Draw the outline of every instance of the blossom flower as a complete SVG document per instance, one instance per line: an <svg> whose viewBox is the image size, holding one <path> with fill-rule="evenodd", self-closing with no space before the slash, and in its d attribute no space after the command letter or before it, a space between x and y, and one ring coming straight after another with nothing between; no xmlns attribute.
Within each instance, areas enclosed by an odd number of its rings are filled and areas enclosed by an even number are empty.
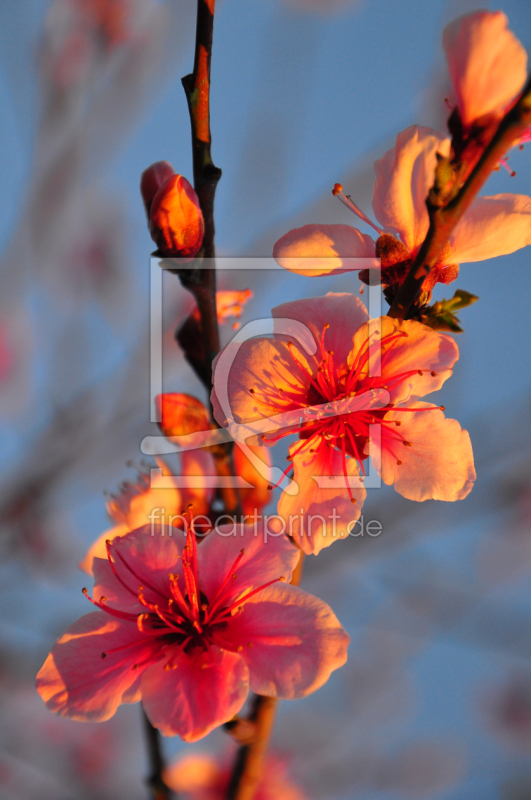
<svg viewBox="0 0 531 800"><path fill-rule="evenodd" d="M313 554L349 532L348 524L359 517L365 493L357 478L372 445L371 454L376 469L386 484L394 484L398 492L411 500L437 499L451 501L463 498L470 492L475 476L470 438L455 420L445 419L440 407L419 400L442 386L458 357L458 347L451 338L417 322L395 320L388 317L368 321L366 309L359 299L349 294L331 294L282 304L272 310L273 317L301 322L310 330L317 350L313 356L281 335L243 341L227 373L219 356L215 365L212 399L216 420L223 425L246 424L251 435L254 423L281 414L276 430L260 435L264 444L272 445L284 436L296 434L299 440L290 446L288 458L300 491L295 495L282 492L277 511L281 518L290 520L289 533L304 551ZM219 404L218 390L227 385L230 413ZM331 530L323 515L340 515L339 531ZM310 530L309 515L321 516L317 530ZM328 488L331 475L341 477Z"/></svg>
<svg viewBox="0 0 531 800"><path fill-rule="evenodd" d="M224 765L208 755L196 753L185 755L169 766L164 773L164 780L167 786L180 795L184 795L189 800L222 800L226 797L231 773L231 764ZM286 763L276 755L269 755L266 760L261 780L256 791L255 800L304 800L305 796L299 788L288 780Z"/></svg>
<svg viewBox="0 0 531 800"><path fill-rule="evenodd" d="M141 701L150 722L165 735L179 735L188 742L198 740L239 712L250 690L263 695L291 699L307 695L325 683L333 670L345 664L348 636L327 604L296 587L287 584L300 555L285 537L266 540L260 527L240 526L234 535L210 534L198 548L191 523L186 535L150 536L142 528L107 544L107 559L94 559L94 599L89 598L99 610L76 621L56 643L37 677L37 689L49 708L60 715L83 721L103 721L113 716L119 704Z"/></svg>
<svg viewBox="0 0 531 800"><path fill-rule="evenodd" d="M465 131L488 117L499 117L524 86L527 76L527 55L526 50L508 27L508 19L502 11L481 10L460 16L447 25L443 33L443 44L460 120Z"/></svg>
<svg viewBox="0 0 531 800"><path fill-rule="evenodd" d="M373 194L373 210L381 228L364 215L337 185L335 191L340 199L379 234L377 241L348 225L308 225L289 231L274 245L273 256L281 266L298 273L313 275L336 274L358 268L347 263L350 257L381 257L381 282L385 285L401 285L428 231L429 219L425 201L434 181L437 153L448 156L450 152L450 139L429 128L414 125L399 134L394 147L375 163L376 177ZM449 283L457 278L460 263L475 262L511 253L531 243L531 198L526 195L508 194L477 197L454 230L436 265L427 276L422 287L425 292L431 291L437 282ZM307 270L309 260L315 269Z"/></svg>
<svg viewBox="0 0 531 800"><path fill-rule="evenodd" d="M194 486L182 488L169 474L167 467L159 459L160 474L152 477L149 472L139 472L138 479L135 483L123 483L118 495L111 495L107 501L107 510L115 525L110 529L105 531L91 546L79 566L84 572L91 573L94 558L106 558L107 549L106 542L155 521L176 526L182 523L182 512L189 504L193 505L195 516L207 514L213 495L213 490L205 485L202 476L216 474L212 455L204 450L185 451L181 457L181 476L195 476Z"/></svg>

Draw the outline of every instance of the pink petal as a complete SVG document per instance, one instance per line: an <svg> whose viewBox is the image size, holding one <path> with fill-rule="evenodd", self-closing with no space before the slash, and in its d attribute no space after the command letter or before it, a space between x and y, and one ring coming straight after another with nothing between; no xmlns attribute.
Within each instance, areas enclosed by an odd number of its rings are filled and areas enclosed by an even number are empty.
<svg viewBox="0 0 531 800"><path fill-rule="evenodd" d="M310 224L290 231L277 241L273 250L273 256L279 265L293 272L303 275L310 276L333 275L364 268L363 266L357 267L342 259L359 258L375 258L375 247L373 239L369 236L348 225L340 224Z"/></svg>
<svg viewBox="0 0 531 800"><path fill-rule="evenodd" d="M409 250L415 250L423 242L429 226L426 199L429 191L433 185L437 151L448 156L450 148L450 140L430 128L414 125L398 134L395 147L388 150L382 158L376 161L374 165L376 176L373 193L373 208L375 216L384 228L397 233Z"/></svg>
<svg viewBox="0 0 531 800"><path fill-rule="evenodd" d="M371 351L375 351L369 362L370 377L367 373L367 365L361 372L361 387L370 387L379 374L389 382L384 384L390 395L390 403L400 403L423 396L439 389L452 373L452 369L459 356L458 347L452 338L416 321L400 321L384 316L375 325L374 321L360 329L356 335L349 361L350 366L360 352L365 352L367 338L371 333ZM405 332L407 336L397 338L387 345L384 338L392 335L396 332ZM399 382L393 379L410 372L414 372ZM374 334L377 329L381 333L380 341Z"/></svg>
<svg viewBox="0 0 531 800"><path fill-rule="evenodd" d="M359 518L366 493L364 487L350 489L356 502L352 503L345 483L341 453L322 442L315 452L310 454L309 449L293 458L294 472L294 479L300 489L295 497L283 492L279 500L277 513L283 519L287 534L292 536L296 544L307 554L318 554L321 550L349 533L348 525ZM359 475L359 469L355 459L346 457L347 477L355 477ZM320 488L316 480L318 476L325 484L330 483L338 484L333 489ZM329 481L327 476L335 476L335 481ZM291 451L301 444L297 442L292 446Z"/></svg>
<svg viewBox="0 0 531 800"><path fill-rule="evenodd" d="M401 412L397 410L386 415L385 422L399 420L401 424L399 431L405 440L411 442L411 446L405 446L399 441L392 448L392 452L382 446L382 461L380 466L378 456L372 459L386 484L394 484L396 491L411 500L422 501L429 499L452 501L461 500L469 494L476 476L474 468L472 448L468 432L462 429L456 420L446 418L438 408L425 403L414 403L410 407L434 409L420 412ZM397 460L403 462L399 466Z"/></svg>
<svg viewBox="0 0 531 800"><path fill-rule="evenodd" d="M188 655L180 654L175 669L165 670L162 664L153 665L142 675L142 703L145 711L152 724L167 736L179 735L186 741L195 741L207 735L210 731L231 719L242 707L249 691L249 674L247 666L239 653L221 651L212 646L206 654L196 648Z"/></svg>
<svg viewBox="0 0 531 800"><path fill-rule="evenodd" d="M348 293L329 293L323 297L306 298L282 304L272 309L272 317L277 318L286 318L300 322L309 328L317 345L321 339L325 325L329 325L324 338L325 349L333 351L335 365L340 366L345 365L351 348L354 335L359 328L368 319L368 313L360 298ZM311 363L315 366L313 374L321 358L319 347L315 357Z"/></svg>
<svg viewBox="0 0 531 800"><path fill-rule="evenodd" d="M120 704L126 702L136 702L140 699L139 678L143 667L136 670L132 667L148 657L153 643L138 631L136 624L118 620L103 612L95 612L82 617L74 623L56 643L37 676L37 690L49 709L62 716L83 721L102 721L111 718ZM103 659L101 653L139 640L139 645L129 647L116 653L109 653Z"/></svg>
<svg viewBox="0 0 531 800"><path fill-rule="evenodd" d="M525 195L501 194L496 196L477 197L455 229L451 239L452 259L459 263L480 261L511 253L531 244L531 198Z"/></svg>
<svg viewBox="0 0 531 800"><path fill-rule="evenodd" d="M285 342L262 338L245 340L239 348L235 359L226 374L222 362L218 364L219 357L214 363L214 388L212 394L213 412L218 423L222 425L226 424L229 410L231 416L238 422L248 422L265 418L305 406L310 381L303 371L295 366ZM222 408L218 399L216 387L227 387L230 409ZM279 388L284 390L283 396L279 392Z"/></svg>
<svg viewBox="0 0 531 800"><path fill-rule="evenodd" d="M168 536L168 526L147 525L122 537L114 538L111 547L111 554L118 573L124 582L136 593L140 585L144 588L146 598L151 602L160 602L160 597L170 598L169 573L182 575L182 563L180 559L186 540L185 534L182 530L170 528L171 536ZM101 586L102 592L107 597L106 592L120 582L115 577L111 587ZM151 586L157 591L152 592Z"/></svg>
<svg viewBox="0 0 531 800"><path fill-rule="evenodd" d="M475 120L488 113L500 111L520 92L527 78L527 53L521 43L507 27L508 19L502 11L476 11L453 20L443 31L443 42L451 80L455 93L462 122L466 128Z"/></svg>
<svg viewBox="0 0 531 800"><path fill-rule="evenodd" d="M106 542L113 539L117 536L125 536L130 530L126 524L118 525L104 532L91 546L83 559L79 564L79 568L88 574L93 574L93 563L95 559L107 559L107 555Z"/></svg>
<svg viewBox="0 0 531 800"><path fill-rule="evenodd" d="M193 505L193 515L197 516L208 513L209 508L215 492L213 488L206 487L204 477L216 475L216 466L212 453L198 448L197 450L183 451L181 455L181 475L187 477L196 476L195 486L181 489L182 503L178 513L187 508L189 504Z"/></svg>
<svg viewBox="0 0 531 800"><path fill-rule="evenodd" d="M226 577L231 574L234 563L244 548L245 553L234 572L237 576L229 597L235 597L243 592L283 576L289 581L300 556L299 550L292 545L285 536L274 538L264 536L263 523L255 520L255 524L219 526L219 533L215 530L207 536L198 549L198 567L200 587L211 603Z"/></svg>
<svg viewBox="0 0 531 800"><path fill-rule="evenodd" d="M219 634L220 641L230 642L231 647L242 647L241 655L247 664L250 672L250 689L258 694L289 699L293 699L305 696L322 686L328 679L332 671L346 663L349 638L329 606L318 598L290 585L276 584L262 591L246 603L241 614L231 618L227 629Z"/></svg>

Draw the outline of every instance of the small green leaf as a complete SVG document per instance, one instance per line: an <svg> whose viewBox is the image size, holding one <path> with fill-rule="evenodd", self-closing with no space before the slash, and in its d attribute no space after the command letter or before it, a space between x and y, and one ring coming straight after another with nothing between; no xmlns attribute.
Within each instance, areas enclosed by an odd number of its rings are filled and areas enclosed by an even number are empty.
<svg viewBox="0 0 531 800"><path fill-rule="evenodd" d="M477 301L478 297L464 290L456 290L454 296L448 300L444 299L436 302L430 307L426 308L421 316L422 322L436 330L441 330L456 333L460 333L464 331L460 326L460 322L455 313L457 311L467 307Z"/></svg>

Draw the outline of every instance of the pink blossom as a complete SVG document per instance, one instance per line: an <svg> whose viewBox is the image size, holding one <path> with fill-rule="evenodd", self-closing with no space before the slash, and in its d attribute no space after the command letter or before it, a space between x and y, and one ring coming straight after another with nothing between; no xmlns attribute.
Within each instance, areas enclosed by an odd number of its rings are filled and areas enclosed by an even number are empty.
<svg viewBox="0 0 531 800"><path fill-rule="evenodd" d="M427 127L412 126L398 135L395 146L375 162L376 178L373 193L373 212L381 228L363 214L348 197L344 196L339 185L334 191L352 211L375 229L379 236L376 242L369 236L348 225L308 225L288 231L274 246L273 256L281 266L300 274L317 275L334 274L360 268L348 263L348 257L381 257L381 281L386 285L402 283L428 231L429 223L426 201L429 190L433 186L437 152L447 156L450 152L450 139ZM525 195L501 194L495 196L477 197L455 229L439 261L424 281L423 290L430 291L437 282L448 283L456 279L460 263L480 261L511 253L531 243L531 198Z"/></svg>
<svg viewBox="0 0 531 800"><path fill-rule="evenodd" d="M185 541L183 532L170 537L140 529L107 544L107 560L95 558L93 567L95 582L92 602L99 610L81 618L58 640L37 676L37 689L50 710L64 716L83 721L103 721L113 716L119 704L141 701L149 720L165 735L179 735L187 741L197 740L233 717L242 708L249 690L264 695L290 699L305 696L325 683L332 671L345 663L349 638L328 606L320 600L287 583L298 560L298 552L285 537L265 540L261 528L238 526L235 536L231 528L208 536L198 548L190 524Z"/></svg>
<svg viewBox="0 0 531 800"><path fill-rule="evenodd" d="M292 467L299 494L282 493L277 513L290 523L288 533L305 552L314 553L349 533L349 524L358 518L366 494L358 477L371 448L372 461L386 484L394 484L397 491L411 500L435 499L453 501L467 496L475 478L470 438L455 420L445 419L441 407L421 402L421 397L442 387L458 357L458 347L451 338L417 322L395 320L388 317L369 321L364 305L350 293L329 295L286 303L271 310L273 317L301 322L310 330L317 350L313 356L282 336L250 339L242 343L227 374L219 357L215 364L213 402L214 413L220 425L247 424L252 432L252 424L282 414L277 429L261 435L263 443L270 446L285 436L296 434L299 440L290 446L288 472ZM231 415L219 403L218 388L227 385ZM319 526L309 529L309 514L318 516ZM338 403L333 416L325 413L331 403ZM334 513L339 516L333 524L326 521ZM379 430L381 445L375 440Z"/></svg>
<svg viewBox="0 0 531 800"><path fill-rule="evenodd" d="M221 764L209 755L196 753L185 755L171 765L164 773L164 780L168 787L189 800L222 800L226 797L231 773L231 763ZM253 800L304 800L305 794L288 779L286 763L277 755L268 755L261 779Z"/></svg>
<svg viewBox="0 0 531 800"><path fill-rule="evenodd" d="M107 500L107 512L114 523L113 527L105 531L91 546L79 566L87 573L91 573L94 558L107 558L106 542L118 536L122 536L136 529L147 525L154 509L161 513L156 520L163 523L166 519L169 525L183 525L182 510L193 503L194 515L199 516L208 512L213 495L213 489L207 488L203 479L207 475L215 475L214 456L203 450L185 451L181 457L181 476L185 477L192 476L196 478L193 487L179 487L164 463L159 461L160 474L151 476L150 472L140 472L137 481L123 483L118 494L109 496Z"/></svg>
<svg viewBox="0 0 531 800"><path fill-rule="evenodd" d="M458 17L446 26L443 33L443 44L461 123L465 130L488 115L500 115L524 86L527 76L527 55L526 50L508 27L508 19L502 11L480 10Z"/></svg>

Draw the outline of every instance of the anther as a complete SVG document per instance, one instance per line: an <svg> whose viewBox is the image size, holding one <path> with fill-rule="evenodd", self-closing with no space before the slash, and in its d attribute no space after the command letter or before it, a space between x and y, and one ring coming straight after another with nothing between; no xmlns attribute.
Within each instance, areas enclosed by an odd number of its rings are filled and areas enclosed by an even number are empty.
<svg viewBox="0 0 531 800"><path fill-rule="evenodd" d="M106 658L107 654L104 652L101 653L101 658L104 659Z"/></svg>
<svg viewBox="0 0 531 800"><path fill-rule="evenodd" d="M246 646L249 648L252 648L253 647L253 643L252 642L248 642Z"/></svg>
<svg viewBox="0 0 531 800"><path fill-rule="evenodd" d="M101 596L99 602L101 603L105 603L107 600L108 599L104 596Z"/></svg>
<svg viewBox="0 0 531 800"><path fill-rule="evenodd" d="M405 446L410 447L412 446L412 442L406 441L407 440L403 440L402 444Z"/></svg>
<svg viewBox="0 0 531 800"><path fill-rule="evenodd" d="M401 424L401 421L395 421L395 425L398 427L401 426L402 422Z"/></svg>
<svg viewBox="0 0 531 800"><path fill-rule="evenodd" d="M433 377L437 376L437 372L433 371L431 371L431 376Z"/></svg>
<svg viewBox="0 0 531 800"><path fill-rule="evenodd" d="M351 498L351 502L352 504L356 503L356 498Z"/></svg>
<svg viewBox="0 0 531 800"><path fill-rule="evenodd" d="M242 652L243 648L244 647L240 645L240 646L237 647L237 652Z"/></svg>
<svg viewBox="0 0 531 800"><path fill-rule="evenodd" d="M251 394L255 394L255 389L251 388L250 387L249 391Z"/></svg>
<svg viewBox="0 0 531 800"><path fill-rule="evenodd" d="M334 196L336 196L341 192L343 191L343 188L341 184L337 183L335 183L332 192Z"/></svg>
<svg viewBox="0 0 531 800"><path fill-rule="evenodd" d="M281 576L279 580L281 581L279 582L285 582L286 579L285 576Z"/></svg>
<svg viewBox="0 0 531 800"><path fill-rule="evenodd" d="M423 375L423 371L419 369L418 372L418 373L421 377Z"/></svg>
<svg viewBox="0 0 531 800"><path fill-rule="evenodd" d="M268 485L267 488L268 491L271 491L273 489L272 485Z"/></svg>
<svg viewBox="0 0 531 800"><path fill-rule="evenodd" d="M397 460L397 465L402 465L402 461L401 460Z"/></svg>
<svg viewBox="0 0 531 800"><path fill-rule="evenodd" d="M445 410L445 406L442 405L438 408L441 408L439 409L443 411Z"/></svg>
<svg viewBox="0 0 531 800"><path fill-rule="evenodd" d="M245 550L243 547L240 552L241 555L245 555Z"/></svg>

